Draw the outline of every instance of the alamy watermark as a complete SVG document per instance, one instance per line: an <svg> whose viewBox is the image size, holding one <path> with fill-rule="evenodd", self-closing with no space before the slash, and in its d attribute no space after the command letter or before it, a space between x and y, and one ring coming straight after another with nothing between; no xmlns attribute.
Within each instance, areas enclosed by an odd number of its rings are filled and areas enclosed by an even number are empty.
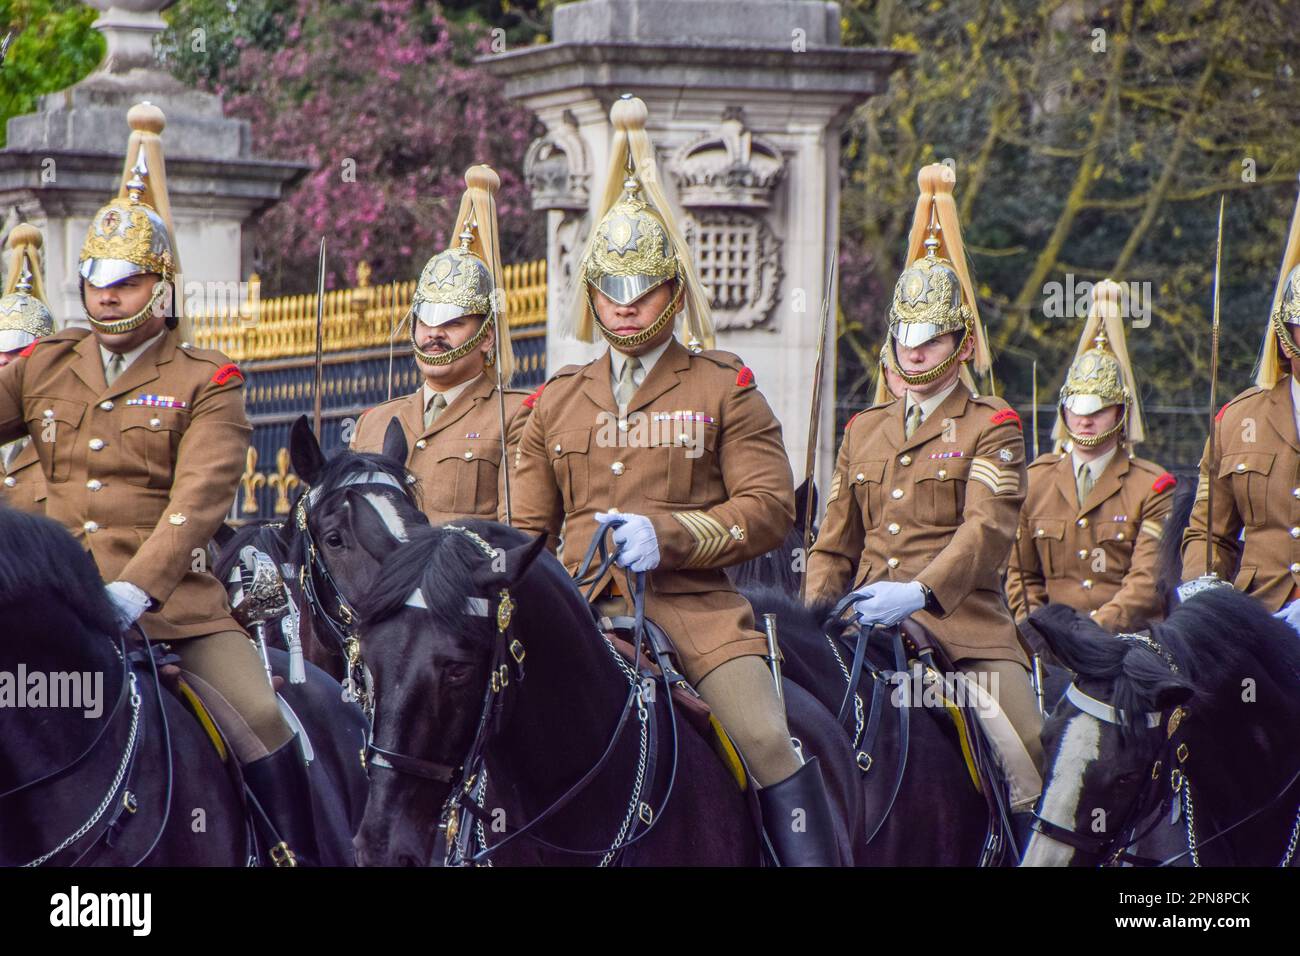
<svg viewBox="0 0 1300 956"><path fill-rule="evenodd" d="M650 413L635 411L623 418L611 413L602 411L597 416L596 445L603 448L684 447L686 459L700 458L705 450L707 427L713 420L691 412L662 412Z"/></svg>
<svg viewBox="0 0 1300 956"><path fill-rule="evenodd" d="M0 708L29 709L60 708L81 709L87 719L98 719L103 713L103 672L85 672L28 670L25 663L19 662L15 671L0 670Z"/></svg>

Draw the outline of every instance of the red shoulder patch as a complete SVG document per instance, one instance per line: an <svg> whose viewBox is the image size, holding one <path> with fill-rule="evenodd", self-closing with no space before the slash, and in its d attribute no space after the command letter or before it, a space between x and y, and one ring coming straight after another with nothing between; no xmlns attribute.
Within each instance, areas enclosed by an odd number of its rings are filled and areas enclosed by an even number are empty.
<svg viewBox="0 0 1300 956"><path fill-rule="evenodd" d="M29 357L35 349L36 346L40 341L39 337L20 351L19 356L22 357Z"/></svg>
<svg viewBox="0 0 1300 956"><path fill-rule="evenodd" d="M1014 409L1008 408L999 411L994 414L991 419L992 424L998 425L1009 421L1014 422L1016 426L1019 430L1023 431L1023 426L1019 415Z"/></svg>
<svg viewBox="0 0 1300 956"><path fill-rule="evenodd" d="M522 402L522 405L532 410L540 397L546 384L543 383L531 394Z"/></svg>
<svg viewBox="0 0 1300 956"><path fill-rule="evenodd" d="M1215 417L1215 422L1221 420L1226 411L1227 407L1231 404L1231 400L1229 402L1224 404L1224 405L1218 412Z"/></svg>
<svg viewBox="0 0 1300 956"><path fill-rule="evenodd" d="M1175 486L1177 482L1176 477L1170 473L1165 472L1156 479L1152 486L1152 490L1157 493L1163 492Z"/></svg>
<svg viewBox="0 0 1300 956"><path fill-rule="evenodd" d="M755 379L753 371L747 366L742 366L737 375L736 384L739 388L754 385Z"/></svg>
<svg viewBox="0 0 1300 956"><path fill-rule="evenodd" d="M238 377L240 381L244 381L243 373L239 369L234 363L228 363L217 370L212 377L212 382L218 385L223 385L233 378Z"/></svg>
<svg viewBox="0 0 1300 956"><path fill-rule="evenodd" d="M853 422L862 412L857 412L859 413L854 413L846 423L845 430L846 435Z"/></svg>

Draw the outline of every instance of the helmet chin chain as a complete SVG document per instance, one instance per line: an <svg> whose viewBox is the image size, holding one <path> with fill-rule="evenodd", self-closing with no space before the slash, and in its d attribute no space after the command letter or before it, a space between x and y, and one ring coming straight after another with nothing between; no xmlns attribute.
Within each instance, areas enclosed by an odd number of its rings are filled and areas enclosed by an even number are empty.
<svg viewBox="0 0 1300 956"><path fill-rule="evenodd" d="M430 353L421 349L416 339L416 319L412 319L410 333L412 349L417 360L426 365L433 366L443 366L451 364L471 353L484 339L489 329L494 325L495 318L486 316L479 328L468 340L457 347L448 351L439 353Z"/></svg>
<svg viewBox="0 0 1300 956"><path fill-rule="evenodd" d="M672 320L682 299L684 283L679 280L674 283L675 289L673 296L655 321L647 328L629 335L619 335L606 328L600 320L592 298L590 284L587 285L587 295L589 307L596 318L595 325L602 336L615 349L621 351L639 346L657 337Z"/></svg>
<svg viewBox="0 0 1300 956"><path fill-rule="evenodd" d="M889 346L886 350L886 358L892 372L897 375L909 386L919 386L929 384L943 377L958 362L958 358L970 334L970 326L963 328L962 338L957 344L951 354L934 368L920 373L913 374L905 372L900 366L896 357L897 342L891 332Z"/></svg>
<svg viewBox="0 0 1300 956"><path fill-rule="evenodd" d="M1077 446L1084 448L1094 448L1100 446L1116 435L1122 432L1127 422L1128 408L1127 401L1122 405L1123 411L1117 423L1102 434L1091 436L1080 436L1066 426L1065 431L1070 440Z"/></svg>
<svg viewBox="0 0 1300 956"><path fill-rule="evenodd" d="M82 297L83 310L87 319L95 330L105 334L124 334L132 331L146 323L152 315L154 309L166 291L167 285L165 281L156 282L150 298L143 308L133 315L125 318L104 322L93 317L85 307L84 289Z"/></svg>
<svg viewBox="0 0 1300 956"><path fill-rule="evenodd" d="M1282 320L1281 310L1277 310L1270 317L1270 321L1285 354L1291 359L1300 359L1300 348L1293 340L1290 331L1290 326Z"/></svg>

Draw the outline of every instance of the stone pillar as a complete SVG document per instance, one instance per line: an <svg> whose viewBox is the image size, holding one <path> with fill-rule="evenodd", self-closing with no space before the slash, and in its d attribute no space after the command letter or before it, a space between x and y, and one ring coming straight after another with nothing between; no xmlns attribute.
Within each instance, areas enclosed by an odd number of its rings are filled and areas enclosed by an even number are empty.
<svg viewBox="0 0 1300 956"><path fill-rule="evenodd" d="M83 323L77 272L79 252L92 216L118 189L128 135L127 110L145 99L162 108L167 120L163 141L173 218L187 295L211 287L224 297L229 284L246 278L253 269L243 224L278 200L285 189L309 168L302 164L254 159L248 122L224 117L220 97L188 88L157 66L152 40L166 25L159 14L172 0L95 0L90 4L104 12L93 26L106 36L107 55L96 71L70 89L42 97L36 112L8 120L6 149L0 150L0 211L38 226L45 234L45 275L51 309L60 326Z"/></svg>
<svg viewBox="0 0 1300 956"><path fill-rule="evenodd" d="M585 0L555 8L553 42L482 59L506 83L506 93L536 112L547 130L528 150L525 167L535 209L548 213L548 370L590 359L605 347L584 345L565 335L578 257L589 230L608 159L610 105L625 91L645 100L666 192L693 247L703 283L712 295L718 347L741 355L780 419L797 483L803 478L819 318L830 251L838 246L840 132L851 109L886 88L888 75L908 58L905 53L839 46L839 4L812 0ZM818 486L825 490L839 436L834 433L834 328L828 334L818 455Z"/></svg>

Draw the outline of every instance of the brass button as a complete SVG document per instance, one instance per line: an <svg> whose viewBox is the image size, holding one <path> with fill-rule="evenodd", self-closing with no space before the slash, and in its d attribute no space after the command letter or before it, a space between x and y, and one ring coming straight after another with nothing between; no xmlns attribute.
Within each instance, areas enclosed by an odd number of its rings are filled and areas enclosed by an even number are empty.
<svg viewBox="0 0 1300 956"><path fill-rule="evenodd" d="M1293 489L1292 493L1294 498L1300 499L1300 487L1298 487Z"/></svg>
<svg viewBox="0 0 1300 956"><path fill-rule="evenodd" d="M42 413L42 417L46 419L52 419L54 416L54 411L51 409L45 409Z"/></svg>
<svg viewBox="0 0 1300 956"><path fill-rule="evenodd" d="M1088 527L1089 521L1087 517L1083 517L1078 519L1076 523L1079 528L1084 528Z"/></svg>
<svg viewBox="0 0 1300 956"><path fill-rule="evenodd" d="M887 528L888 533L892 535L896 535L900 532L901 528L897 523L890 523Z"/></svg>
<svg viewBox="0 0 1300 956"><path fill-rule="evenodd" d="M1084 560L1088 557L1088 553L1087 549L1080 549L1077 553L1077 555L1080 560Z"/></svg>
<svg viewBox="0 0 1300 956"><path fill-rule="evenodd" d="M471 460L473 456L472 450L467 450L463 456L466 460Z"/></svg>
<svg viewBox="0 0 1300 956"><path fill-rule="evenodd" d="M625 418L618 421L618 430L626 432L628 429L628 424ZM559 450L557 445L557 451Z"/></svg>
<svg viewBox="0 0 1300 956"><path fill-rule="evenodd" d="M415 443L415 447L422 450L427 447L427 440L421 439Z"/></svg>
<svg viewBox="0 0 1300 956"><path fill-rule="evenodd" d="M183 349L188 350L192 348L192 344L186 341L180 342L180 347Z"/></svg>
<svg viewBox="0 0 1300 956"><path fill-rule="evenodd" d="M619 509L615 507L612 507L606 510L608 514L619 514L621 513Z"/></svg>
<svg viewBox="0 0 1300 956"><path fill-rule="evenodd" d="M1123 541L1125 538L1125 534L1122 530L1116 534L1116 541Z"/></svg>
<svg viewBox="0 0 1300 956"><path fill-rule="evenodd" d="M895 488L891 493L891 497L894 499L901 499L904 495L903 489L899 489Z"/></svg>
<svg viewBox="0 0 1300 956"><path fill-rule="evenodd" d="M559 454L562 448L561 444L557 443L554 447L554 453Z"/></svg>
<svg viewBox="0 0 1300 956"><path fill-rule="evenodd" d="M688 444L690 441L690 437L687 433L682 433L678 435L678 439L679 443L684 444Z"/></svg>
<svg viewBox="0 0 1300 956"><path fill-rule="evenodd" d="M1300 563L1291 563L1289 570L1294 574L1300 574Z"/></svg>
<svg viewBox="0 0 1300 956"><path fill-rule="evenodd" d="M111 411L114 407L114 402L111 400L106 400L101 402L99 407L103 410L107 411Z"/></svg>
<svg viewBox="0 0 1300 956"><path fill-rule="evenodd" d="M911 455L905 454L899 457L899 463L904 466L910 465L912 461Z"/></svg>
<svg viewBox="0 0 1300 956"><path fill-rule="evenodd" d="M1238 463L1236 466L1236 472L1243 472L1247 469L1245 463Z"/></svg>
<svg viewBox="0 0 1300 956"><path fill-rule="evenodd" d="M624 464L620 461L615 461L611 466L611 470L615 476L619 476L623 474L625 470Z"/></svg>
<svg viewBox="0 0 1300 956"><path fill-rule="evenodd" d="M12 488L16 485L16 479L12 476L6 476L3 481L4 486Z"/></svg>
<svg viewBox="0 0 1300 956"><path fill-rule="evenodd" d="M860 472L855 475L855 482L860 483L865 481L865 474Z"/></svg>
<svg viewBox="0 0 1300 956"><path fill-rule="evenodd" d="M945 469L940 469L937 473L937 477L941 480L946 479L947 473Z"/></svg>
<svg viewBox="0 0 1300 956"><path fill-rule="evenodd" d="M90 491L94 492L99 490L103 487L102 482L96 479L91 479L86 482L86 486Z"/></svg>
<svg viewBox="0 0 1300 956"><path fill-rule="evenodd" d="M96 533L99 529L99 525L93 520L91 521L86 521L83 525L84 531L88 533Z"/></svg>
<svg viewBox="0 0 1300 956"><path fill-rule="evenodd" d="M899 559L892 557L887 560L887 564L891 569L895 569L899 567L900 563Z"/></svg>
<svg viewBox="0 0 1300 956"><path fill-rule="evenodd" d="M104 448L106 443L100 439L96 438L91 440L87 443L91 451L98 451Z"/></svg>
<svg viewBox="0 0 1300 956"><path fill-rule="evenodd" d="M1300 527L1294 527L1290 529L1290 535L1294 538L1300 538Z"/></svg>
<svg viewBox="0 0 1300 956"><path fill-rule="evenodd" d="M1035 530L1035 536L1042 536L1046 533L1043 528L1040 527Z"/></svg>
<svg viewBox="0 0 1300 956"><path fill-rule="evenodd" d="M161 420L157 418L150 418L150 426L155 429L161 426Z"/></svg>
<svg viewBox="0 0 1300 956"><path fill-rule="evenodd" d="M1093 583L1091 579L1084 579L1081 583L1082 588L1085 590L1091 590L1093 586Z"/></svg>

